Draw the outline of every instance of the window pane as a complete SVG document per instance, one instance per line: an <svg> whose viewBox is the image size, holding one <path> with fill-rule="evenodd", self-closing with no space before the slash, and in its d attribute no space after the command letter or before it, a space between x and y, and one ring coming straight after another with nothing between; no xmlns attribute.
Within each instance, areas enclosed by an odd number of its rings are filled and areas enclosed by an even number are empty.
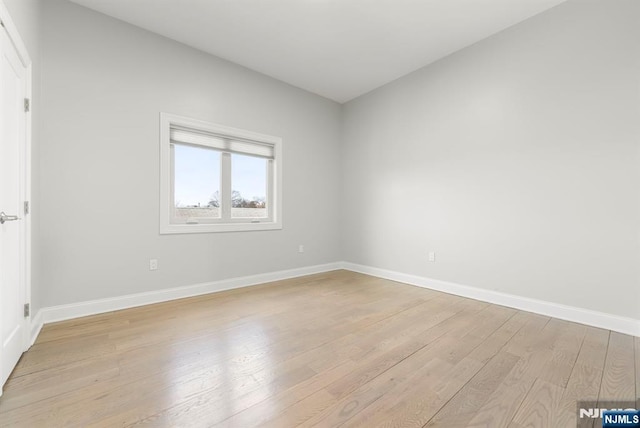
<svg viewBox="0 0 640 428"><path fill-rule="evenodd" d="M232 168L232 199L231 218L264 218L268 217L267 206L267 179L268 163L267 159L245 155L235 154L231 154Z"/></svg>
<svg viewBox="0 0 640 428"><path fill-rule="evenodd" d="M220 218L220 152L211 149L178 144L174 144L174 162L175 180L174 193L175 217L178 222L193 221L198 218Z"/></svg>

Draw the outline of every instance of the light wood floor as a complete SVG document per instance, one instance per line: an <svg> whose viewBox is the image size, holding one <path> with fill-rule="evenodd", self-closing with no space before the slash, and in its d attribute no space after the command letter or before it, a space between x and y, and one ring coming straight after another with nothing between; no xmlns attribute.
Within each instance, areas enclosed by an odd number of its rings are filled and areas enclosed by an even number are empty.
<svg viewBox="0 0 640 428"><path fill-rule="evenodd" d="M640 342L638 338L344 271L337 271L232 291L109 313L45 326L34 346L25 354L9 380L0 401L0 425L33 427L104 426L197 426L252 427L335 426L360 427L484 426L489 427L576 427L576 400L636 400L640 391Z"/></svg>

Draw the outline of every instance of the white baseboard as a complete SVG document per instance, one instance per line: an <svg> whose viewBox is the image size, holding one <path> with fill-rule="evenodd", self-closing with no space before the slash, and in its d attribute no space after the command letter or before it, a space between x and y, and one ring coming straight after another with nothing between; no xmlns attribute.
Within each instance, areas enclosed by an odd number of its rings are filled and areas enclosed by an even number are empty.
<svg viewBox="0 0 640 428"><path fill-rule="evenodd" d="M489 290L413 275L347 262L342 262L342 268L348 270L421 287L509 307L605 329L640 337L640 320L581 308Z"/></svg>
<svg viewBox="0 0 640 428"><path fill-rule="evenodd" d="M115 297L42 308L31 322L32 338L33 344L43 324L135 307L178 299L234 289L270 282L341 269L341 262L332 263L241 277L209 282L188 286L179 287Z"/></svg>
<svg viewBox="0 0 640 428"><path fill-rule="evenodd" d="M260 274L154 291L43 308L31 319L31 345L35 342L40 331L44 324L156 303L250 286L253 285L342 269L430 289L544 315L640 337L640 320L622 317L611 314L498 292L464 285L347 262L337 262L326 264Z"/></svg>
<svg viewBox="0 0 640 428"><path fill-rule="evenodd" d="M43 326L43 311L39 310L35 316L31 319L30 326L30 338L29 347L33 345L35 342Z"/></svg>

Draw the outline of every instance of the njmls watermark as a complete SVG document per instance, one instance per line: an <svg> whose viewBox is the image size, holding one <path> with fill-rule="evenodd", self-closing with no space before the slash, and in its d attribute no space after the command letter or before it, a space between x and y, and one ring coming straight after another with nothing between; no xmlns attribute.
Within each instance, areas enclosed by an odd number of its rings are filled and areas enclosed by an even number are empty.
<svg viewBox="0 0 640 428"><path fill-rule="evenodd" d="M640 428L640 412L637 403L633 401L620 401L602 402L580 401L577 406L577 428L590 427L598 427L609 428L617 427Z"/></svg>

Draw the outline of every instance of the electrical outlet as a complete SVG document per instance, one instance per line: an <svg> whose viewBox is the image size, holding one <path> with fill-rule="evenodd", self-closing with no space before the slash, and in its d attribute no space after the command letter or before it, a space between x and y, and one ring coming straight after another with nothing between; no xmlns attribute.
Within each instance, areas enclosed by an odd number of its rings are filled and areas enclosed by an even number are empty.
<svg viewBox="0 0 640 428"><path fill-rule="evenodd" d="M429 252L428 254L428 258L429 262L435 262L435 252Z"/></svg>
<svg viewBox="0 0 640 428"><path fill-rule="evenodd" d="M298 253L304 253L304 245L299 245L298 248Z"/></svg>
<svg viewBox="0 0 640 428"><path fill-rule="evenodd" d="M156 259L150 259L149 262L149 270L153 271L158 269L158 260Z"/></svg>

